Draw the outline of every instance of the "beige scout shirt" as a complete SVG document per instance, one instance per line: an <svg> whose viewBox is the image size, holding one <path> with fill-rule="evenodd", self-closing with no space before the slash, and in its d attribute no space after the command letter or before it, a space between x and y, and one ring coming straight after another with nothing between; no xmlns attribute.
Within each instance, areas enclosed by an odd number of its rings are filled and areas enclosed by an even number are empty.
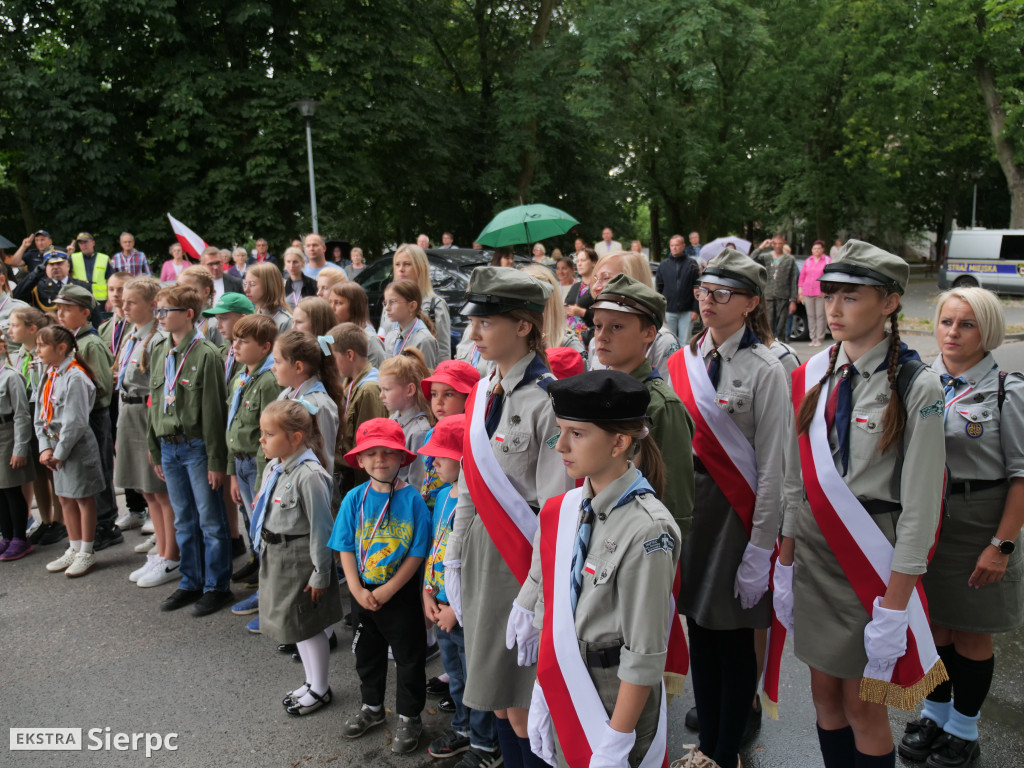
<svg viewBox="0 0 1024 768"><path fill-rule="evenodd" d="M595 517L586 562L594 565L594 576L584 575L575 616L576 633L583 652L622 645L618 674L619 679L636 685L655 686L660 683L665 667L671 615L668 602L681 550L681 532L666 507L652 494L635 497L622 506L615 506L638 474L631 462L626 472L595 496L589 478L584 483L583 496L592 500ZM542 629L544 606L538 530L530 574L516 602L529 609L531 596L536 594L534 625Z"/></svg>
<svg viewBox="0 0 1024 768"><path fill-rule="evenodd" d="M720 364L717 394L718 407L726 411L754 449L757 467L757 487L750 543L762 549L772 550L779 535L786 443L791 440L794 424L788 377L782 364L765 345L757 343L743 349L738 348L746 328L741 328L718 347ZM706 367L710 364L714 345L709 331L701 339L698 349Z"/></svg>

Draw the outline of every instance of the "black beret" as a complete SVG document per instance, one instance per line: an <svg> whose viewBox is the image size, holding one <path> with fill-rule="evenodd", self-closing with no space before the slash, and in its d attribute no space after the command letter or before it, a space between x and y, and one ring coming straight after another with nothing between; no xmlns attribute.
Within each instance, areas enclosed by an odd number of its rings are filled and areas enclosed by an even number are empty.
<svg viewBox="0 0 1024 768"><path fill-rule="evenodd" d="M643 383L623 372L612 370L593 371L550 383L547 389L556 417L567 420L586 422L636 421L644 419L650 402L650 395Z"/></svg>

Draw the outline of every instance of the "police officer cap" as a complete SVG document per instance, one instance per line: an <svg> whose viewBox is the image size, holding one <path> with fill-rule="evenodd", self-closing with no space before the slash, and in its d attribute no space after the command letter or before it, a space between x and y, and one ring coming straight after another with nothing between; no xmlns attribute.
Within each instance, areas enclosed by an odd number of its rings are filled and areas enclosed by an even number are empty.
<svg viewBox="0 0 1024 768"><path fill-rule="evenodd" d="M883 286L890 293L903 294L909 279L909 265L901 258L866 242L853 239L846 242L833 262L825 266L819 281L851 284Z"/></svg>
<svg viewBox="0 0 1024 768"><path fill-rule="evenodd" d="M80 242L83 241L93 241L94 237L90 233L86 232L81 232L77 235L76 240Z"/></svg>
<svg viewBox="0 0 1024 768"><path fill-rule="evenodd" d="M727 248L709 261L700 277L700 281L751 292L758 296L762 295L767 279L767 271L764 266L745 255L731 248Z"/></svg>
<svg viewBox="0 0 1024 768"><path fill-rule="evenodd" d="M68 258L65 252L52 249L47 252L44 258L44 264L55 263L63 261L67 261Z"/></svg>
<svg viewBox="0 0 1024 768"><path fill-rule="evenodd" d="M623 372L612 370L593 371L550 383L547 389L556 417L567 420L586 422L602 422L635 421L644 419L650 402L650 395L643 383Z"/></svg>
<svg viewBox="0 0 1024 768"><path fill-rule="evenodd" d="M463 316L485 316L508 313L517 310L527 310L539 313L543 313L547 299L553 291L553 287L514 268L485 266L476 268L472 273L466 295L467 300L460 311Z"/></svg>
<svg viewBox="0 0 1024 768"><path fill-rule="evenodd" d="M603 289L597 301L592 306L592 310L605 309L647 316L658 329L663 325L666 309L666 299L662 295L640 282L624 274L619 274L612 278Z"/></svg>
<svg viewBox="0 0 1024 768"><path fill-rule="evenodd" d="M96 305L96 301L91 291L80 286L70 285L65 285L61 288L55 301L56 304L74 305L83 307L90 310L94 309Z"/></svg>

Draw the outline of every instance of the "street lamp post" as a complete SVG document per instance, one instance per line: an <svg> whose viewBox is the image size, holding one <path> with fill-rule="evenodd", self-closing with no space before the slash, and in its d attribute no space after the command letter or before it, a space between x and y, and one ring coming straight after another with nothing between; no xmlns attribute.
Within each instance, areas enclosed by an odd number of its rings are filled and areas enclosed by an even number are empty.
<svg viewBox="0 0 1024 768"><path fill-rule="evenodd" d="M319 233L315 188L311 133L311 120L319 103L312 99L303 99L292 103L305 119L306 125L307 151L312 221L312 233Z"/></svg>

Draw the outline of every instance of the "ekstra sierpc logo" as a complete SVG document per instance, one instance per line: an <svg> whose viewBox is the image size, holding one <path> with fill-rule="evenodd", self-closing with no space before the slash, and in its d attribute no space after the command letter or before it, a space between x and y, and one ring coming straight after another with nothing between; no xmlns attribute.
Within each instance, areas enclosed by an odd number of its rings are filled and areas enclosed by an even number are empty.
<svg viewBox="0 0 1024 768"><path fill-rule="evenodd" d="M114 732L109 726L104 728L91 728L83 736L83 728L10 728L10 751L99 751L144 752L147 758L159 751L177 751L178 733L159 734L155 733L134 733Z"/></svg>

